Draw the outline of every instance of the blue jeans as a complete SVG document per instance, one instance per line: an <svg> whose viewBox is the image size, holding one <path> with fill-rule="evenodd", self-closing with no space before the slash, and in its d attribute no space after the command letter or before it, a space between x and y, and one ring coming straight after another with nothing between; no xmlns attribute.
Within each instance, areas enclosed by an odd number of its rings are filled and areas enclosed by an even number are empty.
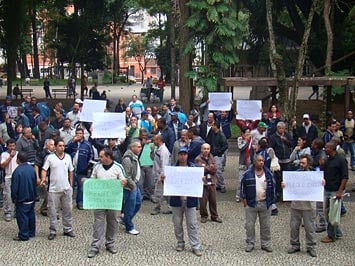
<svg viewBox="0 0 355 266"><path fill-rule="evenodd" d="M77 207L83 207L83 183L81 181L82 178L88 178L88 176L83 174L77 174L75 173L74 179L74 183L78 184L77 185L77 190L76 201Z"/></svg>
<svg viewBox="0 0 355 266"><path fill-rule="evenodd" d="M355 142L351 143L345 142L343 144L343 148L345 152L347 152L349 148L351 156L350 163L350 164L352 167L355 166Z"/></svg>
<svg viewBox="0 0 355 266"><path fill-rule="evenodd" d="M18 237L22 240L28 240L30 236L31 237L35 237L36 227L36 223L34 207L35 203L29 204L18 203L15 205L16 209L16 218L19 230Z"/></svg>
<svg viewBox="0 0 355 266"><path fill-rule="evenodd" d="M132 191L125 189L124 190L123 201L124 199L123 208L123 215L124 213L123 222L125 223L126 231L130 231L130 230L134 229L134 225L132 221L134 217L139 210L141 206L141 194L138 184L135 189L136 190Z"/></svg>

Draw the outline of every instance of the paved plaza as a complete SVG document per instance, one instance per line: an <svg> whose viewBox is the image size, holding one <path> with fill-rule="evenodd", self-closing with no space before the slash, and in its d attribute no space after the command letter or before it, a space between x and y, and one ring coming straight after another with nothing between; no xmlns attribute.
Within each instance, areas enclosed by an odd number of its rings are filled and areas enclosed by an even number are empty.
<svg viewBox="0 0 355 266"><path fill-rule="evenodd" d="M91 259L87 258L87 253L92 239L93 211L80 211L74 208L74 230L76 237L72 239L61 235L62 228L59 222L58 235L53 241L46 240L49 233L49 220L38 213L39 204L37 204L37 237L26 242L18 242L11 240L17 233L16 221L6 222L0 218L0 265L290 265L354 265L355 257L354 225L355 215L355 206L353 202L344 202L348 212L341 220L344 235L342 239L330 244L324 244L319 241L326 233L318 234L317 250L318 258L312 258L305 252L304 233L302 228L301 235L301 252L291 255L287 254L289 239L289 203L279 203L279 216L272 216L272 231L273 253L267 253L260 249L260 242L258 236L255 250L250 253L244 251L245 244L244 215L242 204L234 202L237 172L236 168L237 162L236 149L231 147L225 172L227 187L227 194L218 193L218 211L224 223L218 224L210 221L205 224L199 223L203 253L202 257L197 257L190 251L188 243L184 252L176 252L174 248L176 244L171 215L162 215L153 216L149 214L154 204L144 200L142 208L134 220L136 227L141 233L137 236L127 235L121 226L117 239L117 245L119 252L115 255L110 254L103 247L95 258ZM350 171L351 178L348 187L355 181L355 175ZM188 242L185 229L185 241Z"/></svg>

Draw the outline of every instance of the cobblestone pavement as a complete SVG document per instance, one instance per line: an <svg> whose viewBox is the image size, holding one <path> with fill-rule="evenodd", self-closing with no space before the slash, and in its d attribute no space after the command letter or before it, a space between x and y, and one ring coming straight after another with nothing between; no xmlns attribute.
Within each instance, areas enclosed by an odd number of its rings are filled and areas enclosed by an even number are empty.
<svg viewBox="0 0 355 266"><path fill-rule="evenodd" d="M203 249L202 257L196 257L190 250L188 244L184 252L176 252L174 248L176 243L173 231L173 226L170 215L163 215L151 216L150 212L153 206L152 202L144 201L142 208L134 220L136 227L141 233L137 236L127 235L121 227L117 239L118 254L112 255L102 248L97 256L92 259L87 258L87 253L92 237L93 212L74 209L74 230L76 237L72 239L61 235L61 226L59 222L57 239L51 241L47 240L49 223L48 218L40 215L38 211L39 205L37 203L37 237L26 242L18 242L11 240L17 233L16 221L6 222L0 218L0 265L289 265L354 265L355 258L354 223L355 217L354 213L355 205L351 201L345 203L348 213L341 220L344 235L342 239L330 244L319 243L325 233L318 234L317 252L318 258L311 258L305 251L304 233L301 229L301 252L291 255L287 254L289 238L289 203L278 203L279 215L272 217L272 231L273 253L267 253L260 249L260 242L258 236L255 250L249 254L244 251L245 244L244 215L242 204L234 202L236 182L236 167L237 157L234 152L230 152L225 173L227 188L227 194L218 193L218 211L224 223L218 224L210 221L205 224L199 223L201 240ZM355 181L355 175L351 171L351 180L348 187ZM256 230L258 235L258 224ZM186 231L185 236L187 241Z"/></svg>

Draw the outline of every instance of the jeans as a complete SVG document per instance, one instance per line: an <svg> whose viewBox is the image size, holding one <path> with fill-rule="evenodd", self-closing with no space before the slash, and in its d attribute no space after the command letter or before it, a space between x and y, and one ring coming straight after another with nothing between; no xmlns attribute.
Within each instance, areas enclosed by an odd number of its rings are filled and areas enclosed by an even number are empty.
<svg viewBox="0 0 355 266"><path fill-rule="evenodd" d="M139 187L140 186L136 186L136 190L132 191L125 189L124 190L123 201L124 199L123 208L123 215L124 213L123 222L125 223L126 231L130 231L130 230L134 229L134 225L132 221L134 217L139 210L141 206L141 193Z"/></svg>
<svg viewBox="0 0 355 266"><path fill-rule="evenodd" d="M35 203L34 202L30 204L18 203L16 205L16 218L19 230L18 237L22 240L28 240L30 236L31 237L35 237L36 229L36 223L34 207Z"/></svg>
<svg viewBox="0 0 355 266"><path fill-rule="evenodd" d="M350 143L348 142L344 142L343 144L343 148L345 152L347 152L349 148L351 156L350 163L350 164L352 167L355 166L355 142Z"/></svg>
<svg viewBox="0 0 355 266"><path fill-rule="evenodd" d="M327 227L327 231L328 237L334 241L338 238L336 237L341 237L342 235L342 233L339 225L337 226L333 226L329 221L329 214L330 202L330 198L334 197L336 194L336 192L326 191L325 189L324 194L324 212L327 223L328 221Z"/></svg>
<svg viewBox="0 0 355 266"><path fill-rule="evenodd" d="M82 178L88 178L89 176L82 174L76 174L75 172L74 183L78 184L77 185L77 190L76 201L77 207L83 207L83 183L81 181Z"/></svg>

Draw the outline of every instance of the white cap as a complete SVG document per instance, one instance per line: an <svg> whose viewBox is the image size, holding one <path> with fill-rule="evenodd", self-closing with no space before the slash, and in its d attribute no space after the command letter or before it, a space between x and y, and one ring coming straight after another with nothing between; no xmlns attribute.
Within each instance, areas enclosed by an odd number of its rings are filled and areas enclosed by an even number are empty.
<svg viewBox="0 0 355 266"><path fill-rule="evenodd" d="M310 119L309 114L304 114L303 117L303 119Z"/></svg>
<svg viewBox="0 0 355 266"><path fill-rule="evenodd" d="M79 98L78 97L75 101L75 103L82 104L83 104L83 101Z"/></svg>

